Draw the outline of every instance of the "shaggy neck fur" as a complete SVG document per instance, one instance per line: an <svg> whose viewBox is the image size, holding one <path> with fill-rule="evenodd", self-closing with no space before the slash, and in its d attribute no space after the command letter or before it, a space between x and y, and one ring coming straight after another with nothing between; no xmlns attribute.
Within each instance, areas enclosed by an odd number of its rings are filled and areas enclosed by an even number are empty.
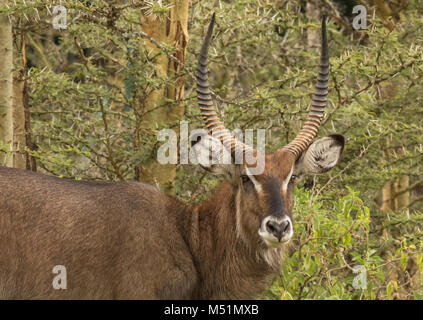
<svg viewBox="0 0 423 320"><path fill-rule="evenodd" d="M223 185L212 199L199 206L194 208L190 220L186 222L189 245L193 254L200 281L197 297L201 299L243 299L254 298L263 293L280 270L282 257L282 249L269 249L260 242L254 243L248 243L240 236L241 232L237 228L236 212L237 208L237 193L234 187L228 183Z"/></svg>

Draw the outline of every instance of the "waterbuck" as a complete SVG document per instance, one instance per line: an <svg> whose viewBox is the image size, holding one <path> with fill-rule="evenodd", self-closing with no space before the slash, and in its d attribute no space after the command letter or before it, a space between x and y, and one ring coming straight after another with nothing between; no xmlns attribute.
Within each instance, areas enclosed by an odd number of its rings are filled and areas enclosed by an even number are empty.
<svg viewBox="0 0 423 320"><path fill-rule="evenodd" d="M68 180L16 169L0 167L0 298L6 299L208 299L258 298L281 268L283 248L293 235L292 213L294 183L304 174L318 174L328 171L337 164L344 147L344 137L333 135L313 141L319 128L327 98L329 62L325 20L323 17L321 59L317 83L309 114L303 127L294 140L274 153L265 155L265 167L261 174L252 175L253 164L217 164L203 165L211 172L225 175L227 179L209 201L194 207L185 206L151 185L135 182L96 182ZM201 135L192 148L198 155L207 147L207 142L219 140L233 156L238 149L246 154L258 152L228 134L213 107L207 76L207 55L215 19L213 15L200 53L197 72L197 86L198 100L206 126L211 135ZM66 267L66 290L53 287L53 268L58 265Z"/></svg>

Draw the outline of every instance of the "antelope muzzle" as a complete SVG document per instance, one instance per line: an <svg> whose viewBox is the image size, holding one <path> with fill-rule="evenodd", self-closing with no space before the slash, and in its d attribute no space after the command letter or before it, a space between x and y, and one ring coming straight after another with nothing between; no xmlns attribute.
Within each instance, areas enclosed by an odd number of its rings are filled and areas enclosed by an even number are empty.
<svg viewBox="0 0 423 320"><path fill-rule="evenodd" d="M292 237L293 233L293 229L291 220L287 215L281 218L272 216L267 216L262 222L261 227L259 230L259 234L268 247L279 247L288 242Z"/></svg>

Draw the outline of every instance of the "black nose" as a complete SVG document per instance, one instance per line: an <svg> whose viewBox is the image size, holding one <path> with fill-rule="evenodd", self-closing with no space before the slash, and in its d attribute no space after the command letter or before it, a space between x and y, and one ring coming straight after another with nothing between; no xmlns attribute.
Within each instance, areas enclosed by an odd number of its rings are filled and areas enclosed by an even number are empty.
<svg viewBox="0 0 423 320"><path fill-rule="evenodd" d="M280 241L283 236L288 232L289 232L290 226L290 221L288 220L286 220L281 223L277 223L277 222L273 220L269 220L266 224L267 231L277 237L279 241Z"/></svg>

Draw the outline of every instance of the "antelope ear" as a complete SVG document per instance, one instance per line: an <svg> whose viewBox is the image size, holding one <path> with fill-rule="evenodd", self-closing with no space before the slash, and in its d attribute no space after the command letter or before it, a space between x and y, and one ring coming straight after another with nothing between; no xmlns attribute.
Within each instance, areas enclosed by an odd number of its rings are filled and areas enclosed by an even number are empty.
<svg viewBox="0 0 423 320"><path fill-rule="evenodd" d="M207 134L200 129L199 132L193 132L190 138L191 144L190 158L194 164L199 164L206 170L218 175L225 175L229 178L233 178L236 171L236 165L232 163L231 151L224 147L224 146L219 139Z"/></svg>
<svg viewBox="0 0 423 320"><path fill-rule="evenodd" d="M338 162L344 149L345 141L344 137L341 135L336 134L324 137L313 142L297 161L295 165L295 172L298 174L320 174L328 171L334 167Z"/></svg>

